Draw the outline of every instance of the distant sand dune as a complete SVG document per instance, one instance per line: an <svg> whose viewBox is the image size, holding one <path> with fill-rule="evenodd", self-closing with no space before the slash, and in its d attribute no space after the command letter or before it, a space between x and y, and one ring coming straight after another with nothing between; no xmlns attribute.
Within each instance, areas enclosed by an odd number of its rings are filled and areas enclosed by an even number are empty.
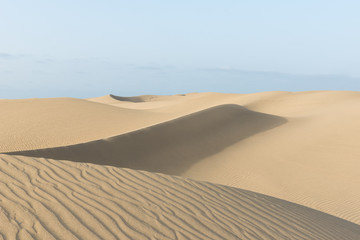
<svg viewBox="0 0 360 240"><path fill-rule="evenodd" d="M105 166L64 161L14 156L0 155L0 239L146 239L292 239L313 239L336 240L343 239L354 240L360 238L360 226L318 211L288 202L260 194L230 187L146 172Z"/></svg>
<svg viewBox="0 0 360 240"><path fill-rule="evenodd" d="M7 154L70 160L80 162L86 162L145 170L149 171L180 175L194 164L204 158L216 153L233 144L255 134L278 126L282 124L286 123L286 119L279 117L252 111L238 105L230 104L213 107L183 117L129 133L106 139L80 144L62 147L26 151L12 152Z"/></svg>
<svg viewBox="0 0 360 240"><path fill-rule="evenodd" d="M112 95L112 94L94 98L86 99L89 101L101 103L122 108L141 110L150 110L150 111L170 115L174 114L174 116L180 117L180 116L199 111L212 107L225 104L233 104L235 100L242 96L241 94L233 94L211 93L190 93L188 94L180 94L168 96L164 95L145 95L129 97L124 97Z"/></svg>
<svg viewBox="0 0 360 240"><path fill-rule="evenodd" d="M110 94L109 97L120 101L135 102L133 103L142 102L148 102L160 100L168 100L174 97L178 97L183 95L168 96L150 95L143 95L131 97L123 97Z"/></svg>
<svg viewBox="0 0 360 240"><path fill-rule="evenodd" d="M144 95L128 97L118 96L111 94L100 97L92 98L89 99L89 100L94 102L109 103L113 103L119 101L136 103L147 102L157 101L172 100L172 98L180 97L181 96L186 96L184 95L162 96L156 95Z"/></svg>

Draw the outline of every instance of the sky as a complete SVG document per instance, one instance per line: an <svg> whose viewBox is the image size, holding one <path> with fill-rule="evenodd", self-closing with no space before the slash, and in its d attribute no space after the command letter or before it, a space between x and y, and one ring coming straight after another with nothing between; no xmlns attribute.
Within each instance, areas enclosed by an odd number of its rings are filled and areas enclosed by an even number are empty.
<svg viewBox="0 0 360 240"><path fill-rule="evenodd" d="M102 0L63 0L59 1L37 0L0 0L0 98L67 97L87 98L109 94L128 96L147 94L176 94L194 92L218 92L247 93L278 90L285 91L328 90L360 90L360 1L356 0L222 0L187 0L177 1L155 0Z"/></svg>

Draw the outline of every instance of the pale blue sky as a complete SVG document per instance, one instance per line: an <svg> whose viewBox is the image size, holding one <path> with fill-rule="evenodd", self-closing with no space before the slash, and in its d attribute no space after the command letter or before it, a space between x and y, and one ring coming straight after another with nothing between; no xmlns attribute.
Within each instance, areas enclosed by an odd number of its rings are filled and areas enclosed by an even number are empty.
<svg viewBox="0 0 360 240"><path fill-rule="evenodd" d="M247 93L252 92L278 90L300 91L305 90L360 90L360 0L304 0L300 1L276 0L271 1L259 0L201 0L165 1L77 0L50 1L46 0L0 0L0 98L53 97L63 96L82 97L98 96L110 93L121 95L154 94L168 94L207 91Z"/></svg>

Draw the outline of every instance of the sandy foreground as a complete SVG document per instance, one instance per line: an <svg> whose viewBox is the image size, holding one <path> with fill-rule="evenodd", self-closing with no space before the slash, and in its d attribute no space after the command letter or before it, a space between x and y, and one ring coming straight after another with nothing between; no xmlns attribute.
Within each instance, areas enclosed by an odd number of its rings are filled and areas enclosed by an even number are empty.
<svg viewBox="0 0 360 240"><path fill-rule="evenodd" d="M360 238L360 92L340 91L312 91L308 92L269 92L249 94L194 93L169 96L154 96L120 97L112 95L89 99L61 98L44 99L0 100L0 239L355 239Z"/></svg>

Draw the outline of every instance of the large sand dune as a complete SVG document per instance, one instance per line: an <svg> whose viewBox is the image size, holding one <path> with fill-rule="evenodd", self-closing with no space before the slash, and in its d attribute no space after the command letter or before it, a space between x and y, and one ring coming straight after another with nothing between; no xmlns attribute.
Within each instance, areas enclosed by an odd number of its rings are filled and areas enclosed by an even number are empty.
<svg viewBox="0 0 360 240"><path fill-rule="evenodd" d="M214 107L191 114L146 128L129 133L110 138L69 146L8 153L14 155L21 155L37 157L45 157L55 159L65 159L80 162L86 162L159 172L180 175L190 168L198 161L221 151L233 144L257 133L273 128L286 122L284 118L256 112L247 109L238 105L231 104Z"/></svg>
<svg viewBox="0 0 360 240"><path fill-rule="evenodd" d="M35 175L48 168L47 164L63 164L64 169L71 168L77 181L84 178L83 171L74 169L94 169L107 177L106 171L115 171L119 173L130 173L137 176L150 176L149 181L160 176L183 185L189 182L203 186L212 194L217 195L216 191L238 192L251 198L268 199L252 205L260 211L266 211L277 226L263 222L263 217L247 221L249 225L231 220L233 215L206 215L214 228L215 233L200 227L198 234L175 221L170 227L161 227L161 221L155 226L149 224L149 235L161 238L203 238L228 239L237 236L252 239L359 239L350 232L359 227L325 214L330 214L354 223L360 224L360 110L360 92L313 91L309 92L269 92L250 94L195 93L170 96L147 95L134 97L122 97L111 95L85 100L64 98L52 99L0 100L1 115L0 136L0 152L8 154L3 156L3 161L12 166L15 162L20 165L16 168L22 172L21 162L44 162L44 168L31 168ZM122 167L176 175L214 183L208 184L162 175L117 168ZM270 210L278 206L271 201L281 201L281 211L286 211L285 218L278 222L276 212ZM106 184L111 180L104 177L100 179L93 179L92 189ZM286 201L282 201L242 190L216 185L221 184L269 195ZM312 223L305 227L295 220L299 215ZM213 202L212 198L201 198L207 210ZM167 235L162 231L180 231L183 235ZM238 229L253 229L252 236ZM11 157L7 155L20 155L41 158ZM315 222L322 225L315 229L311 228ZM30 177L30 185L39 183ZM16 196L23 190L12 190ZM64 205L75 204L70 199ZM199 200L194 194L194 205ZM225 198L224 207L229 210L227 203ZM47 160L40 157L52 158L57 160ZM159 182L158 189L165 188ZM114 181L119 177L109 176ZM193 219L188 214L184 219ZM263 230L265 226L274 230ZM305 206L300 207L287 201ZM293 221L291 227L285 224ZM102 222L100 215L96 221ZM83 199L86 203L94 202ZM231 228L221 229L226 225ZM333 230L341 235L334 235Z"/></svg>
<svg viewBox="0 0 360 240"><path fill-rule="evenodd" d="M235 188L153 173L89 164L81 164L67 161L0 155L0 223L0 238L5 239L203 239L346 239L352 240L360 238L360 226L318 211L268 196Z"/></svg>
<svg viewBox="0 0 360 240"><path fill-rule="evenodd" d="M50 147L62 146L84 142L117 135L122 132L126 132L149 125L157 123L162 117L155 114L148 114L148 112L128 109L124 109L120 108L79 99L69 98L56 98L52 99L36 99L14 100L0 100L0 107L1 111L0 118L0 152L9 151L26 150Z"/></svg>

